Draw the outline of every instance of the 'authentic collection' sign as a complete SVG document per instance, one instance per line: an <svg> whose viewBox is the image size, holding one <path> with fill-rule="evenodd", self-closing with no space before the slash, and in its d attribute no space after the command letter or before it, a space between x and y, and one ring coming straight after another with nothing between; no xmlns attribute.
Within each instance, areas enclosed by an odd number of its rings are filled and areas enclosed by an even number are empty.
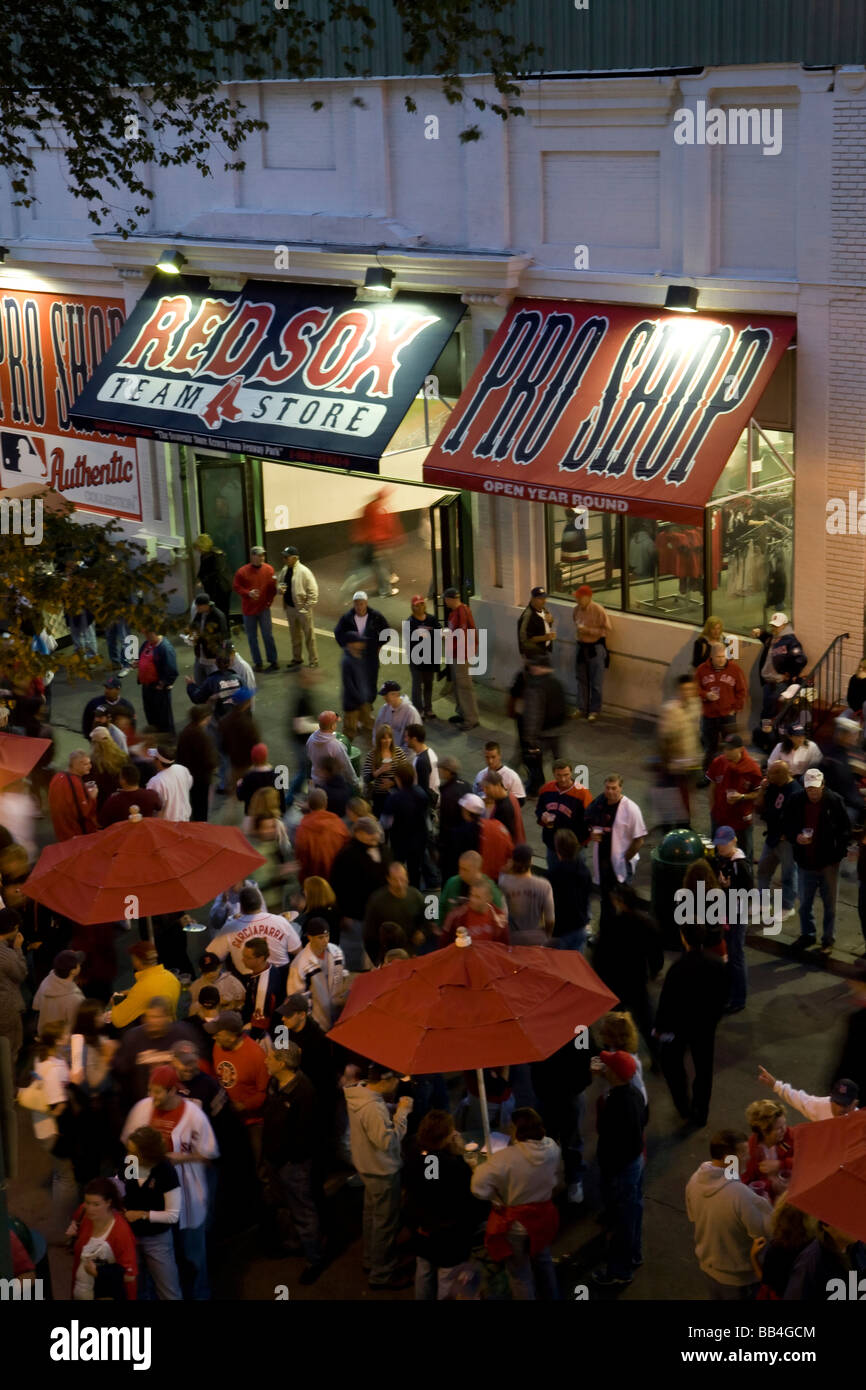
<svg viewBox="0 0 866 1390"><path fill-rule="evenodd" d="M124 303L110 299L4 289L0 294L0 454L2 458L2 487L8 488L31 482L45 483L82 509L138 520L142 517L136 442L115 432L84 432L73 422L71 411L74 400L83 389L124 324Z"/></svg>

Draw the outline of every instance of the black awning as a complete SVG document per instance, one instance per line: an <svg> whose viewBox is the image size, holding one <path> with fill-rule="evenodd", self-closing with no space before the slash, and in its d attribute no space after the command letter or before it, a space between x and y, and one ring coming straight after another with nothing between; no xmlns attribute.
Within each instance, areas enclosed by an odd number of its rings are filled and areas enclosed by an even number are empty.
<svg viewBox="0 0 866 1390"><path fill-rule="evenodd" d="M110 426L123 434L372 472L465 310L458 296L398 293L390 303L356 302L353 288L249 280L241 292L211 292L207 278L155 276L73 407L70 415L78 427L93 430Z"/></svg>

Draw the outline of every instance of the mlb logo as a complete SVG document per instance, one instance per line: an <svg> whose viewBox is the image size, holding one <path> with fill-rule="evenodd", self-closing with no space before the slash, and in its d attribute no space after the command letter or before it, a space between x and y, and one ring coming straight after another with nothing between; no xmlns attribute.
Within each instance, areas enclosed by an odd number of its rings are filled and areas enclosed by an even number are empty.
<svg viewBox="0 0 866 1390"><path fill-rule="evenodd" d="M2 456L3 482L4 486L13 486L29 481L44 481L48 475L43 442L38 436L33 438L25 434L2 431L0 435L0 452Z"/></svg>

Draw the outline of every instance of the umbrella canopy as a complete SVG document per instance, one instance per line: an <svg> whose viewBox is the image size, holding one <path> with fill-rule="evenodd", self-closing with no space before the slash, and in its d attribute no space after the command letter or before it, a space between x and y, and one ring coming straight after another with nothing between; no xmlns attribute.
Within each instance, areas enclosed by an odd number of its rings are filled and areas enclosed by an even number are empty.
<svg viewBox="0 0 866 1390"><path fill-rule="evenodd" d="M786 1199L796 1207L866 1242L866 1111L860 1110L848 1115L796 1127L793 1168Z"/></svg>
<svg viewBox="0 0 866 1390"><path fill-rule="evenodd" d="M235 881L242 879L266 862L236 827L140 818L114 824L105 830L46 847L22 890L31 898L83 925L199 908ZM130 896L137 900L130 912Z"/></svg>
<svg viewBox="0 0 866 1390"><path fill-rule="evenodd" d="M0 733L0 790L24 777L31 771L45 751L51 747L51 740L12 734Z"/></svg>
<svg viewBox="0 0 866 1390"><path fill-rule="evenodd" d="M340 1021L328 1036L343 1046L401 1072L412 1074L470 1069L543 1060L572 1039L581 1025L589 1026L618 1001L579 953L539 947L513 947L483 942L449 946L422 957L393 963L356 979Z"/></svg>

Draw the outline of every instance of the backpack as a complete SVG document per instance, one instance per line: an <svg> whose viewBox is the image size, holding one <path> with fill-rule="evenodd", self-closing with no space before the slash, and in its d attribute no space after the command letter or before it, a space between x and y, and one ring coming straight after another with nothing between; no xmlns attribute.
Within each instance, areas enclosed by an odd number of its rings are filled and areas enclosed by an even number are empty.
<svg viewBox="0 0 866 1390"><path fill-rule="evenodd" d="M154 655L154 648L147 643L141 650L138 663L138 676L139 684L144 685L156 684L159 678Z"/></svg>

